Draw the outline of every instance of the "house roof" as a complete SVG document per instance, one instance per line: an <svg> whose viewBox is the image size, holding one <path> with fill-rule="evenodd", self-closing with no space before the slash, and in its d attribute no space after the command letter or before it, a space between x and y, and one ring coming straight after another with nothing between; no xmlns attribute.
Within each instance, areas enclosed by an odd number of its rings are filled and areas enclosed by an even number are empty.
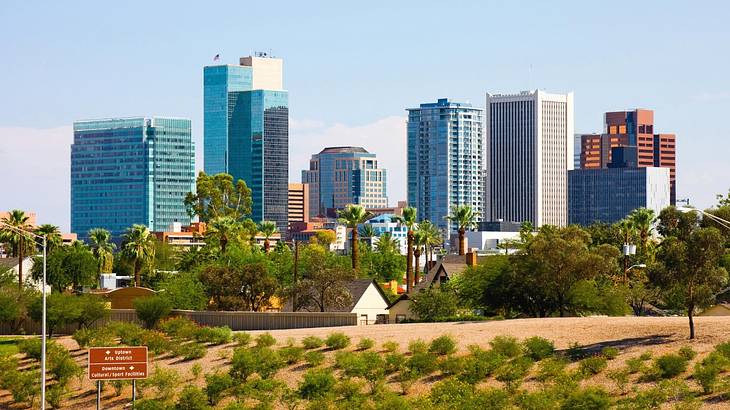
<svg viewBox="0 0 730 410"><path fill-rule="evenodd" d="M458 256L448 255L441 259L436 264L423 278L419 283L414 286L413 292L405 293L403 294L387 307L390 308L401 301L401 300L409 300L409 293L415 293L431 287L436 280L440 277L442 273L449 277L463 272L467 267L465 256Z"/></svg>
<svg viewBox="0 0 730 410"><path fill-rule="evenodd" d="M350 305L346 307L337 309L328 309L328 311L341 312L351 312L363 296L371 284L373 284L378 292L385 302L387 306L389 304L389 300L380 286L374 279L356 279L343 284L350 292L352 296L352 300Z"/></svg>
<svg viewBox="0 0 730 410"><path fill-rule="evenodd" d="M9 268L13 268L17 267L19 258L15 257L10 257L12 258L0 258L0 267Z"/></svg>

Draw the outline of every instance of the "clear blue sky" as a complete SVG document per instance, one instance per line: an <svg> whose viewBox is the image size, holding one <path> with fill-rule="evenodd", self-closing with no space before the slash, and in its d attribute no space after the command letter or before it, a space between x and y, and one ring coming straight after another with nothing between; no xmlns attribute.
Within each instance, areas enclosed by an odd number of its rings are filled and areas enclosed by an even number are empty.
<svg viewBox="0 0 730 410"><path fill-rule="evenodd" d="M513 92L536 87L553 92L575 91L575 129L579 132L600 131L604 111L641 107L655 109L655 130L678 134L678 197L690 197L699 207L712 205L715 194L730 189L728 112L730 108L730 2L631 1L593 2L582 1L358 2L331 1L225 2L100 1L38 2L4 0L0 6L0 168L5 180L16 177L0 195L0 209L19 207L35 209L42 221L68 225L68 199L60 190L67 179L68 155L58 147L58 155L31 170L18 170L19 157L33 155L32 148L70 142L69 126L75 119L156 114L191 117L196 138L202 150L202 69L218 52L227 64L255 50L269 51L285 60L285 86L290 93L294 166L306 166L306 157L333 139L345 145L349 134L373 143L371 149L384 157L389 144L401 155L406 135L400 135L405 108L443 96L484 106L484 92ZM390 202L403 198L405 181L390 179ZM50 198L36 193L45 187L62 193ZM405 167L403 159L388 158L389 168ZM300 169L290 169L290 180L299 180ZM404 176L403 170L392 169L391 176Z"/></svg>

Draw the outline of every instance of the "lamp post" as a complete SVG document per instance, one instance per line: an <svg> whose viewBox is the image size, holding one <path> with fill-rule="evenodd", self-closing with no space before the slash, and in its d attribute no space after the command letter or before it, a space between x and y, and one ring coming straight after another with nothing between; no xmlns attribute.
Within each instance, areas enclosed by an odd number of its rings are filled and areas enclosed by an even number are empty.
<svg viewBox="0 0 730 410"><path fill-rule="evenodd" d="M31 231L19 228L0 221L0 226L1 226L21 234L21 235L26 234L31 236L37 240L42 240L43 252L43 269L42 292L42 333L41 338L42 339L41 350L41 409L45 410L46 375L46 307L46 300L47 262L47 235L40 236ZM22 276L22 271L18 273Z"/></svg>

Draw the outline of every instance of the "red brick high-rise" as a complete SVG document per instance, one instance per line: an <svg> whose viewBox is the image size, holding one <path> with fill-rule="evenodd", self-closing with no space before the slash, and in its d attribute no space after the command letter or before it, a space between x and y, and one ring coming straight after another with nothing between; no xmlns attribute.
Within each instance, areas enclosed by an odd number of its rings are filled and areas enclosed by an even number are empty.
<svg viewBox="0 0 730 410"><path fill-rule="evenodd" d="M637 146L637 162L639 167L663 167L670 168L671 195L671 203L676 205L676 136L672 134L662 134L654 133L653 110L636 109L632 111L607 112L604 116L604 134L587 134L581 136L581 168L606 168L611 161L611 148L619 146Z"/></svg>

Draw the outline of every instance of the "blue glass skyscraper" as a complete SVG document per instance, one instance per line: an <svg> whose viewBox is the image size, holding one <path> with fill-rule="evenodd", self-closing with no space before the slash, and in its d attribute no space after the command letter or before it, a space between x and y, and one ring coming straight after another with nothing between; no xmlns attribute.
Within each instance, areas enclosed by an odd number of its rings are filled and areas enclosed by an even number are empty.
<svg viewBox="0 0 730 410"><path fill-rule="evenodd" d="M191 131L191 121L187 119L153 117L149 118L137 117L78 121L74 123L74 141L71 147L71 230L86 239L89 230L95 228L107 228L117 240L128 227L134 224L144 224L154 231L164 231L174 222L189 223L190 219L183 203L185 195L193 190L195 177L194 148Z"/></svg>
<svg viewBox="0 0 730 410"><path fill-rule="evenodd" d="M420 104L419 108L408 109L407 140L407 153L408 205L417 208L419 220L428 219L448 234L456 229L445 218L456 205L469 205L479 215L476 220L481 220L483 209L484 151L484 138L482 130L483 109L473 107L469 104L454 102L447 99L440 99L435 103Z"/></svg>
<svg viewBox="0 0 730 410"><path fill-rule="evenodd" d="M253 206L251 218L257 222L264 220L275 221L281 232L287 230L288 176L288 92L282 89L282 60L261 55L241 58L239 65L220 65L204 67L204 169L207 174L227 173L232 175L235 180L242 179L252 191Z"/></svg>

